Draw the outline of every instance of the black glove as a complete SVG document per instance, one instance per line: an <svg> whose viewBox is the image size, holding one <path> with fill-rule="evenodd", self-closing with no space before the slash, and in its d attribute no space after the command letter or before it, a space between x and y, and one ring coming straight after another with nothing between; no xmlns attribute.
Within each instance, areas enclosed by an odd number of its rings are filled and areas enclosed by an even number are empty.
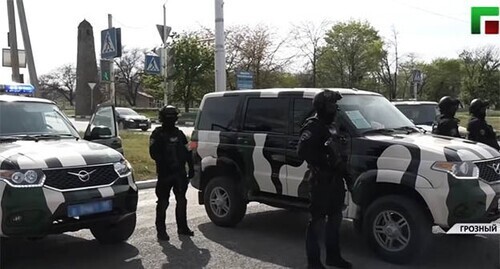
<svg viewBox="0 0 500 269"><path fill-rule="evenodd" d="M194 169L190 168L192 169L189 169L187 177L188 179L192 179L194 177L195 173Z"/></svg>

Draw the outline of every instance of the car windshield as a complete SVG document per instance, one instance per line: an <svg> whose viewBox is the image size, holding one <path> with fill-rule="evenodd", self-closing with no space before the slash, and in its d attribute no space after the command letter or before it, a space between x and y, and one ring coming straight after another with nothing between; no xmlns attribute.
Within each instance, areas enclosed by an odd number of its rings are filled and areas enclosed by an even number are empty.
<svg viewBox="0 0 500 269"><path fill-rule="evenodd" d="M397 104L396 107L407 117L412 120L414 124L419 125L431 125L439 114L439 110L438 109L437 104L427 104L415 105Z"/></svg>
<svg viewBox="0 0 500 269"><path fill-rule="evenodd" d="M67 117L60 111L56 105L48 103L22 102L0 102L0 137L11 136L42 136L51 137L79 137L78 133L74 128Z"/></svg>
<svg viewBox="0 0 500 269"><path fill-rule="evenodd" d="M118 114L123 115L137 115L139 114L135 111L129 108L116 108L116 109L118 113Z"/></svg>
<svg viewBox="0 0 500 269"><path fill-rule="evenodd" d="M415 128L415 126L412 122L384 97L373 95L346 95L338 102L341 112L341 116L345 117L354 127L359 132L363 133L375 130L389 130L405 128Z"/></svg>

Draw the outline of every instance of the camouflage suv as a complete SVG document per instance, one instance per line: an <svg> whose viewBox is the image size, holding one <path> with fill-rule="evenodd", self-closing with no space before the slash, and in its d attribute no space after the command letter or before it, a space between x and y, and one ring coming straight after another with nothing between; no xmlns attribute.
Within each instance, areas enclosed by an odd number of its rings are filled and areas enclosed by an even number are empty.
<svg viewBox="0 0 500 269"><path fill-rule="evenodd" d="M344 216L352 220L357 230L362 231L373 248L381 257L391 262L402 263L410 261L423 249L432 232L433 224L447 229L456 223L490 222L500 218L499 202L500 196L500 153L485 145L461 139L429 135L419 132L415 125L384 97L376 93L349 89L331 89L340 91L344 97L339 101L340 111L337 120L344 145L344 153L356 181L352 193L347 195ZM296 153L299 131L304 120L313 114L312 99L319 89L269 89L265 90L249 90L206 94L202 101L193 132L191 145L195 159L196 176L190 183L199 190L199 203L204 204L209 217L217 226L234 226L244 218L247 202L255 201L282 208L307 208L308 198L307 165Z"/></svg>
<svg viewBox="0 0 500 269"><path fill-rule="evenodd" d="M121 140L117 137L114 110L113 106L100 106L93 117L83 140L65 115L49 100L0 94L0 237L38 238L53 233L60 233L88 228L99 241L105 243L116 243L129 239L135 228L138 196L137 187L134 181L130 164L126 160L117 150L121 151ZM100 144L112 145L116 150Z"/></svg>

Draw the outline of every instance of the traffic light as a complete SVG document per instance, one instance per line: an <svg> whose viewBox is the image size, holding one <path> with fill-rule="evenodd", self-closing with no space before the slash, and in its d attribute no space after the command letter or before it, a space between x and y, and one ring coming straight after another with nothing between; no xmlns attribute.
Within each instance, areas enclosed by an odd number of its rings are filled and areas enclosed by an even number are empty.
<svg viewBox="0 0 500 269"><path fill-rule="evenodd" d="M104 82L111 82L111 61L105 59L101 59L100 61L101 75L101 81Z"/></svg>

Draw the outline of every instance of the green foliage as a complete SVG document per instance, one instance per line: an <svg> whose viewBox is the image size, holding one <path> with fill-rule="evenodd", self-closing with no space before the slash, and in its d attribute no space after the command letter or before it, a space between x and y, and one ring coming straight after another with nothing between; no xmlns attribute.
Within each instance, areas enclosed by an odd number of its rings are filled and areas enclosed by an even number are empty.
<svg viewBox="0 0 500 269"><path fill-rule="evenodd" d="M379 63L383 55L383 42L377 31L367 22L354 21L350 21L345 23L338 23L333 26L331 30L327 32L325 39L327 44L322 50L322 55L318 61L318 65L319 85L326 87L362 87L365 82L370 79L370 75L376 71Z"/></svg>
<svg viewBox="0 0 500 269"><path fill-rule="evenodd" d="M423 67L423 72L426 77L426 82L422 90L422 96L425 100L438 101L442 97L446 95L457 97L460 93L461 87L461 80L463 76L463 68L460 60L456 59L445 59L441 58L433 61L429 64Z"/></svg>

